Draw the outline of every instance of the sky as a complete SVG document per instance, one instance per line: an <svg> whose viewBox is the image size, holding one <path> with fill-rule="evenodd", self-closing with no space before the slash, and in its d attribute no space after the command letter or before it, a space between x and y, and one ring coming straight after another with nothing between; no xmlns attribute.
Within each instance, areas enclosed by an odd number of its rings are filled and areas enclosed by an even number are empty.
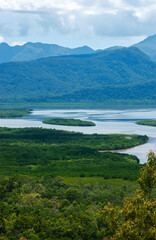
<svg viewBox="0 0 156 240"><path fill-rule="evenodd" d="M156 0L0 0L0 42L6 42L11 45L22 44L26 42L37 42L50 43L73 48L80 46L87 45L95 49L102 49L113 46L129 46L142 40L148 36L156 34Z"/></svg>

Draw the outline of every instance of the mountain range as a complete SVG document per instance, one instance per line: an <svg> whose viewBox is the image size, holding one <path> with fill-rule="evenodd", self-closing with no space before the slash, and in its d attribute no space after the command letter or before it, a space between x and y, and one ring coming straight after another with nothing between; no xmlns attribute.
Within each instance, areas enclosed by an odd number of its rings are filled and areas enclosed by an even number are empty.
<svg viewBox="0 0 156 240"><path fill-rule="evenodd" d="M0 44L0 63L8 62L13 61L27 61L54 56L73 55L88 54L92 54L103 51L111 51L113 50L122 48L122 46L115 46L108 48L104 50L96 50L96 51L91 48L87 46L85 46L74 48L63 47L55 44L47 44L38 42L36 43L28 42L21 46L18 45L14 46L10 46L6 43L4 42ZM146 54L152 59L150 60L156 60L156 35L153 35L138 43L131 46L138 48Z"/></svg>
<svg viewBox="0 0 156 240"><path fill-rule="evenodd" d="M35 60L40 58L44 58L52 56L70 55L83 54L91 54L96 52L91 48L87 46L77 47L79 48L73 48L73 49L56 45L57 44L53 44L35 43L29 42L21 46L18 45L14 46L10 46L6 43L4 42L0 44L0 63L8 62L13 61L26 61Z"/></svg>
<svg viewBox="0 0 156 240"><path fill-rule="evenodd" d="M146 54L153 60L156 61L156 35L152 35L154 36L150 36L142 41L138 43L133 45L133 47L137 47L138 48Z"/></svg>
<svg viewBox="0 0 156 240"><path fill-rule="evenodd" d="M74 101L78 102L83 101L92 101L101 102L107 100L124 100L129 99L138 100L156 100L155 91L156 93L156 62L152 61L149 57L136 47L124 48L119 47L112 50L102 51L91 54L71 55L45 58L37 60L15 62L11 62L0 64L0 102L42 102L65 101Z"/></svg>

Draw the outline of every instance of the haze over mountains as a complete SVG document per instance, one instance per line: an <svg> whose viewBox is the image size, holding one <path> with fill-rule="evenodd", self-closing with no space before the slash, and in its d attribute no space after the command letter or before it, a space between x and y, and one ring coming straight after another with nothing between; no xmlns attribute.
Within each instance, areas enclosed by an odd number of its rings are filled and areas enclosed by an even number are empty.
<svg viewBox="0 0 156 240"><path fill-rule="evenodd" d="M17 45L18 46L10 46L6 43L1 43L0 46L0 63L8 62L13 61L24 61L35 60L40 58L44 58L52 56L70 55L83 54L91 54L95 52L93 49L87 46L84 46L72 49L70 48L59 46L55 44L51 44L37 43L33 43L29 42L21 46Z"/></svg>
<svg viewBox="0 0 156 240"><path fill-rule="evenodd" d="M52 57L42 59L33 61L19 62L13 62L5 63L0 65L0 102L40 102L63 101L99 101L101 102L109 99L122 100L130 99L137 100L156 100L155 91L156 93L156 62L151 61L151 59L137 48L132 47L128 48L122 48L106 51L99 52L94 54Z"/></svg>
<svg viewBox="0 0 156 240"><path fill-rule="evenodd" d="M96 50L96 51L91 48L87 46L84 46L71 49L71 48L59 46L55 44L34 43L29 42L21 46L18 45L14 46L9 46L6 42L5 44L4 42L0 44L0 63L8 62L13 61L27 61L54 56L72 55L87 54L91 54L96 53L101 51L103 50ZM147 38L139 43L133 45L133 46L138 48L148 55L152 60L156 60L156 35L154 35ZM104 50L104 51L108 51L123 48L120 46L114 46Z"/></svg>
<svg viewBox="0 0 156 240"><path fill-rule="evenodd" d="M150 36L142 41L138 43L133 45L133 46L138 48L148 55L152 60L156 61L156 35L152 35L154 36Z"/></svg>

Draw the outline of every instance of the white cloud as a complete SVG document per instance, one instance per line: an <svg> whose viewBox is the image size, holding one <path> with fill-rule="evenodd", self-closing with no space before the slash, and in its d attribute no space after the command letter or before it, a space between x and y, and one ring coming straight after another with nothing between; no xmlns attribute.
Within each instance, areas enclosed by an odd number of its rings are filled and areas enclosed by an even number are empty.
<svg viewBox="0 0 156 240"><path fill-rule="evenodd" d="M41 35L54 31L63 35L77 32L81 34L105 36L132 36L151 35L156 33L156 0L43 0L0 0L0 33L4 36L24 36L36 34Z"/></svg>
<svg viewBox="0 0 156 240"><path fill-rule="evenodd" d="M15 45L21 46L25 44L27 42L14 41L16 42L13 42L9 45L12 46L17 46Z"/></svg>
<svg viewBox="0 0 156 240"><path fill-rule="evenodd" d="M5 41L4 40L4 39L1 35L0 37L0 43Z"/></svg>

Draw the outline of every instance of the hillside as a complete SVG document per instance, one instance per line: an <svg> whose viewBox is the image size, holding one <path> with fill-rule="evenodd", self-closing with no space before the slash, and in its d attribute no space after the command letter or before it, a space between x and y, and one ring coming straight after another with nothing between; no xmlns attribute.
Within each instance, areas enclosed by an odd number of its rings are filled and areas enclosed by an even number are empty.
<svg viewBox="0 0 156 240"><path fill-rule="evenodd" d="M17 46L10 46L6 43L1 43L0 46L0 63L8 62L13 61L28 61L37 59L42 58L53 56L69 55L78 54L91 54L95 51L87 46L84 46L76 48L71 49L71 48L64 47L53 44L35 43L34 43L29 42L21 46L15 45Z"/></svg>
<svg viewBox="0 0 156 240"><path fill-rule="evenodd" d="M152 35L154 36L151 36L138 43L133 45L133 47L137 47L138 48L148 55L152 60L156 61L156 35Z"/></svg>
<svg viewBox="0 0 156 240"><path fill-rule="evenodd" d="M148 100L156 101L156 94L155 96L156 88L156 81L154 80L152 81L148 81L147 83L132 85L127 85L125 86L121 85L107 86L103 86L99 88L91 88L83 89L79 91L76 91L70 94L65 94L61 96L52 98L57 102L88 102L86 101L93 102L98 102L98 103L106 101L117 100L136 101L134 100L145 101L150 101Z"/></svg>
<svg viewBox="0 0 156 240"><path fill-rule="evenodd" d="M85 98L85 101L91 100L96 101L102 101L108 98L111 99L127 99L128 96L131 96L129 92L132 92L134 99L151 99L153 96L148 90L155 93L155 89L156 63L151 61L143 52L136 48L123 48L110 51L106 51L94 54L86 55L78 55L59 57L54 57L46 58L34 61L22 62L15 62L5 63L0 65L0 101L3 102L44 102L60 100L64 100L66 95L68 101L72 101L72 96L80 97L78 101ZM136 88L138 93L134 95ZM96 99L93 95L93 91L95 93Z"/></svg>

